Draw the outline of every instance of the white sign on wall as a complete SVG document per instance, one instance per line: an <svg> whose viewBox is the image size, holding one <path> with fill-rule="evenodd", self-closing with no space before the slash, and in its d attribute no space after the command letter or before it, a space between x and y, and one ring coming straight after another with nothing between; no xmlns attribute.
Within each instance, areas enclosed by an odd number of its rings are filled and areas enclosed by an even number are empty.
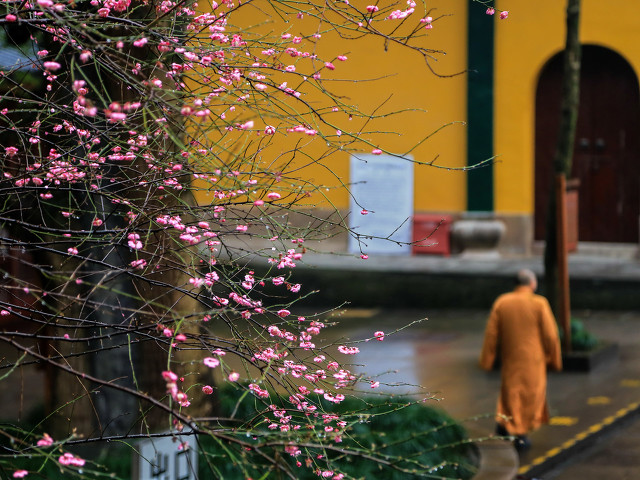
<svg viewBox="0 0 640 480"><path fill-rule="evenodd" d="M351 191L349 225L351 229L361 235L360 241L350 235L348 248L351 253L380 254L396 254L411 255L412 224L414 197L413 186L414 181L413 164L410 156L406 159L387 155L359 154L350 156L350 177ZM366 216L360 213L364 208L369 212ZM389 237L392 241L384 240ZM394 242L401 242L400 246Z"/></svg>
<svg viewBox="0 0 640 480"><path fill-rule="evenodd" d="M138 445L139 456L137 466L137 480L197 480L197 455L196 448L180 448L181 442L188 442L195 446L195 437L182 435L176 438L166 434L169 436L154 437L141 441Z"/></svg>

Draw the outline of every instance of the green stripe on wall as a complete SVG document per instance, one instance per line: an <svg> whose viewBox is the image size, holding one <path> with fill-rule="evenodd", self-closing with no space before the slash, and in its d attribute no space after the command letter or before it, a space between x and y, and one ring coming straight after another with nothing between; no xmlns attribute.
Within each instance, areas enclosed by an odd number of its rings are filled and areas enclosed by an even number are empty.
<svg viewBox="0 0 640 480"><path fill-rule="evenodd" d="M493 156L493 92L494 60L494 18L484 14L483 6L472 0L468 0L468 68L467 101L468 138L467 145L467 166L475 165ZM480 168L469 171L467 175L467 211L493 211L494 207L493 182L493 167L490 163Z"/></svg>

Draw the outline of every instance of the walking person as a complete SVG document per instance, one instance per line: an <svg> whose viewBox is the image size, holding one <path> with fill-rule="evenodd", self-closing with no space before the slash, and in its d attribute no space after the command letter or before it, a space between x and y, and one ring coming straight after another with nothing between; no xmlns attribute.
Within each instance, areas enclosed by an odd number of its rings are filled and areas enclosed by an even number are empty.
<svg viewBox="0 0 640 480"><path fill-rule="evenodd" d="M501 362L501 386L497 409L497 434L502 435L511 435L516 437L515 446L519 451L531 447L527 434L549 421L548 407L546 400L547 368L558 371L562 369L560 344L556 322L547 300L543 297L534 293L537 288L537 279L532 271L525 269L517 273L517 285L514 291L502 295L494 302L486 328L480 362L480 366L486 370L491 370L498 354Z"/></svg>

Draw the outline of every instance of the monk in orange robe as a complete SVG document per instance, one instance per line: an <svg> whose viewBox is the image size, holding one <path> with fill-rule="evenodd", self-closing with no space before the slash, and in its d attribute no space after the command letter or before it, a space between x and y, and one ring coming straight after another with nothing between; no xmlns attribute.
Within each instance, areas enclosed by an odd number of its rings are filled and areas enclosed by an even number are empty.
<svg viewBox="0 0 640 480"><path fill-rule="evenodd" d="M521 270L517 277L517 286L513 292L503 294L495 301L486 327L483 347L480 359L480 366L486 370L491 370L498 354L501 360L501 389L497 407L498 433L502 435L516 435L515 447L521 450L530 446L527 434L550 420L546 398L547 368L558 371L562 369L561 353L557 325L548 302L545 298L534 293L537 287L537 280L535 274L529 270Z"/></svg>

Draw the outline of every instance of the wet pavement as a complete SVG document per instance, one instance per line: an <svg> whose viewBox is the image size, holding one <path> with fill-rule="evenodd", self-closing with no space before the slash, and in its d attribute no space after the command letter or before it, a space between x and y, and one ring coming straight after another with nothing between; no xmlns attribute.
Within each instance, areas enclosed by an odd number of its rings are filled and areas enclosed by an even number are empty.
<svg viewBox="0 0 640 480"><path fill-rule="evenodd" d="M525 479L593 480L602 478L633 479L640 478L640 351L640 312L595 311L574 311L573 316L583 321L585 327L602 340L618 343L618 355L588 373L571 372L551 373L548 380L548 398L552 417L550 425L545 425L531 435L532 449L518 457L508 442L497 440L479 442L484 461L489 468L481 478L488 480L512 480L516 474ZM327 329L327 343L341 343L343 339L359 340L372 337L374 331L381 330L387 334L384 341L359 342L360 353L353 357L353 370L379 382L380 387L367 393L389 393L429 399L428 403L442 409L464 423L471 437L485 439L493 434L495 424L493 419L500 382L499 372L485 372L478 367L478 360L487 314L486 310L424 310L348 309L337 314L338 326ZM18 372L22 388L13 390L5 389L0 395L12 418L23 416L41 398L42 372L26 367Z"/></svg>
<svg viewBox="0 0 640 480"><path fill-rule="evenodd" d="M582 320L586 327L602 340L618 343L618 355L588 373L570 372L549 374L548 397L552 417L551 422L531 434L532 449L519 456L517 467L520 478L559 478L565 480L587 480L598 478L640 478L640 466L627 460L640 458L640 442L634 441L640 433L638 422L625 430L640 407L640 312L602 312L574 311L573 316ZM494 429L493 415L500 383L499 372L483 372L477 364L487 312L483 311L446 310L426 312L414 310L372 310L347 311L342 315L341 328L334 330L334 335L343 335L353 340L371 336L374 330L390 331L420 318L428 319L385 338L384 342L367 342L359 344L361 352L355 360L360 364L356 369L380 382L385 391L435 398L431 402L465 423L472 436L481 438L491 435ZM603 454L600 460L583 453L603 441L620 443L615 456ZM590 476L589 462L600 462L600 476ZM513 478L497 475L494 480ZM632 477L625 477L630 470L636 472ZM609 472L603 476L602 467Z"/></svg>
<svg viewBox="0 0 640 480"><path fill-rule="evenodd" d="M610 435L605 435L599 439L589 448L580 454L576 455L558 468L550 471L541 478L545 480L598 480L602 479L635 480L640 476L640 455L638 455L638 445L640 445L640 417L636 416L633 420Z"/></svg>

